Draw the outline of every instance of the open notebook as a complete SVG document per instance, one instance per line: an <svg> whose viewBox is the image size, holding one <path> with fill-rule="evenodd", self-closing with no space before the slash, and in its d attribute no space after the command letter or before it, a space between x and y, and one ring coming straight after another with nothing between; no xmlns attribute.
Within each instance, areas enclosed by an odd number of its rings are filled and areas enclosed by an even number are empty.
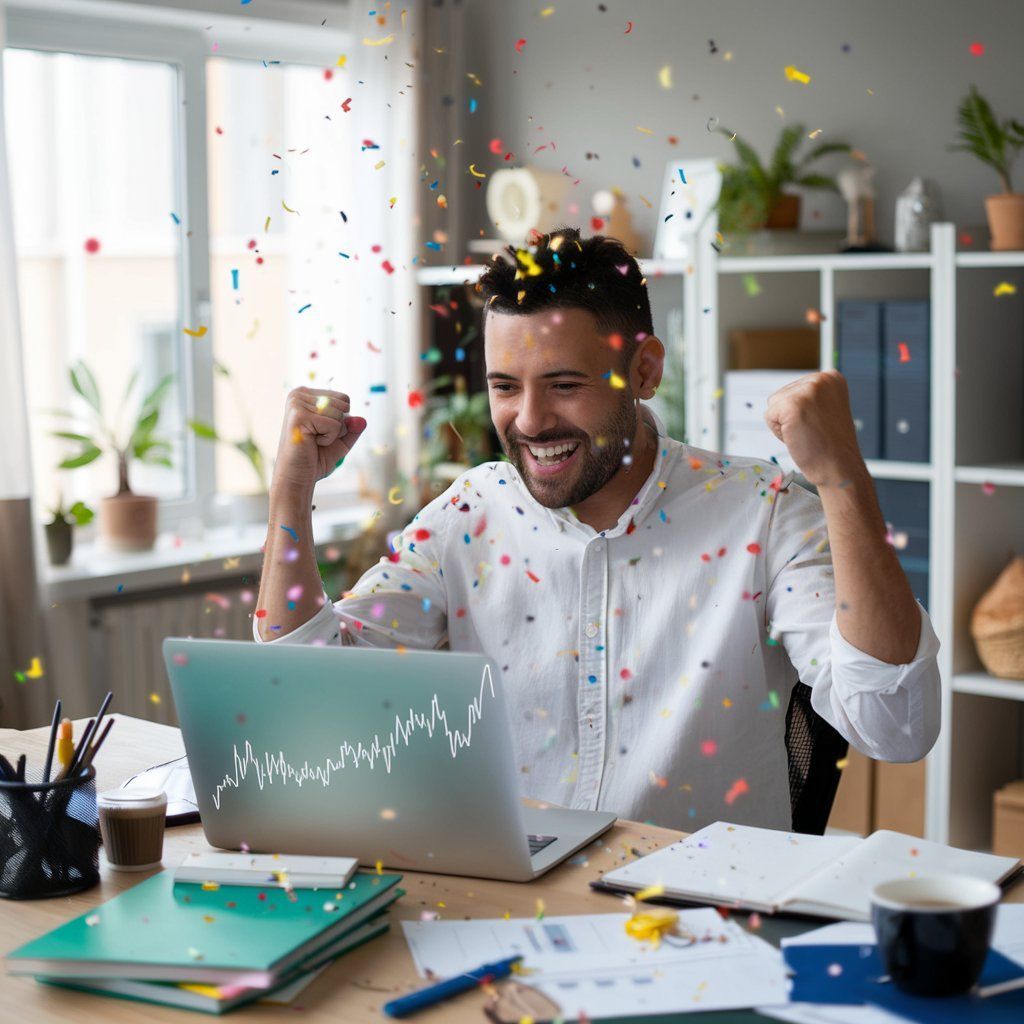
<svg viewBox="0 0 1024 1024"><path fill-rule="evenodd" d="M967 851L884 830L866 837L814 836L717 822L672 845L605 874L592 887L624 894L662 885L666 900L710 904L767 913L785 912L857 921L870 921L870 893L875 886L890 879L927 874L962 874L1002 884L1021 869L1020 860Z"/></svg>

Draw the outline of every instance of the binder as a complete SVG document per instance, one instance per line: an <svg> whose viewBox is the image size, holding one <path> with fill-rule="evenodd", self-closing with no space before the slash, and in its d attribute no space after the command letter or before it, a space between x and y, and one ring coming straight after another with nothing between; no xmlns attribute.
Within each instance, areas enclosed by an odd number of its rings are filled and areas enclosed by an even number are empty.
<svg viewBox="0 0 1024 1024"><path fill-rule="evenodd" d="M883 325L884 344L883 409L884 436L882 446L884 458L901 461L928 462L930 455L930 306L928 300L889 301L884 304Z"/></svg>
<svg viewBox="0 0 1024 1024"><path fill-rule="evenodd" d="M865 459L882 457L882 337L881 329L882 303L871 300L845 300L838 303L837 367L846 379L850 396L851 410L856 428L860 451Z"/></svg>

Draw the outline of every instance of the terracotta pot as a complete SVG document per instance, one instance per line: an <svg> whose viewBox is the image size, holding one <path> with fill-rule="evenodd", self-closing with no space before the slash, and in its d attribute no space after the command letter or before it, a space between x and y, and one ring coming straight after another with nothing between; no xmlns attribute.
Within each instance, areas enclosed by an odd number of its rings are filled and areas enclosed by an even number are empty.
<svg viewBox="0 0 1024 1024"><path fill-rule="evenodd" d="M995 251L1024 250L1024 193L1002 193L986 197L985 204L991 238L990 248Z"/></svg>
<svg viewBox="0 0 1024 1024"><path fill-rule="evenodd" d="M45 534L51 565L58 566L67 564L71 557L73 546L73 528L71 523L62 519L45 524Z"/></svg>
<svg viewBox="0 0 1024 1024"><path fill-rule="evenodd" d="M765 228L773 230L796 230L799 225L801 205L801 197L795 194L781 193L769 213Z"/></svg>
<svg viewBox="0 0 1024 1024"><path fill-rule="evenodd" d="M102 543L110 549L118 551L148 551L154 546L157 533L157 519L158 499L152 496L140 495L128 491L112 497L102 499L99 512L99 530Z"/></svg>

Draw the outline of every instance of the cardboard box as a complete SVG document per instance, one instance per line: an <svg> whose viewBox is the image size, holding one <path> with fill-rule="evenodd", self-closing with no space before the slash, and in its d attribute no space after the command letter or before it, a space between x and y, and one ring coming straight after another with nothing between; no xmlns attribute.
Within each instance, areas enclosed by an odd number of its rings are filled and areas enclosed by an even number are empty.
<svg viewBox="0 0 1024 1024"><path fill-rule="evenodd" d="M1017 780L1009 783L993 794L993 853L1000 855L1024 858L1024 780Z"/></svg>
<svg viewBox="0 0 1024 1024"><path fill-rule="evenodd" d="M814 372L820 365L820 349L819 332L816 327L797 327L788 328L758 329L736 329L729 332L730 359L728 368L739 370L764 369L787 369Z"/></svg>

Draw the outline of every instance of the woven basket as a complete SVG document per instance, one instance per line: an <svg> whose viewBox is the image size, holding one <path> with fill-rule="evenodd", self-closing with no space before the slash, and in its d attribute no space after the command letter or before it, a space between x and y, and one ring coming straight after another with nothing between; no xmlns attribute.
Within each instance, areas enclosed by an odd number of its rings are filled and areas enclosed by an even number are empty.
<svg viewBox="0 0 1024 1024"><path fill-rule="evenodd" d="M1014 557L978 602L972 614L970 628L981 661L990 674L1002 678L1024 680L1024 557Z"/></svg>

